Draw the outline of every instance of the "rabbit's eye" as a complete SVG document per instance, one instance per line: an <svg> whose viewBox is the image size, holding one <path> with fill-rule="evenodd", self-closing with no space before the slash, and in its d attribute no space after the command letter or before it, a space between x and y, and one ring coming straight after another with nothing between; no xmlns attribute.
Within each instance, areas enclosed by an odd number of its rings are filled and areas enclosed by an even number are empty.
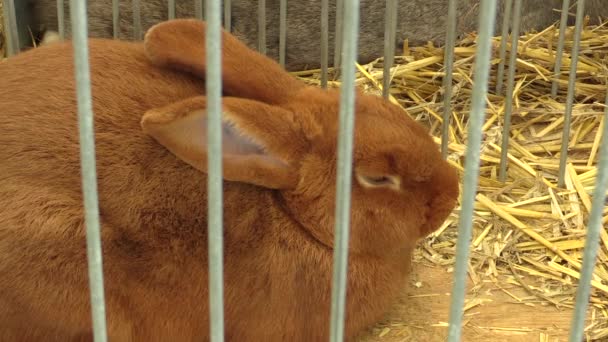
<svg viewBox="0 0 608 342"><path fill-rule="evenodd" d="M369 188L379 188L377 187L390 188L396 190L400 189L400 181L398 177L385 175L383 176L369 176L357 174L357 179L360 184L364 187Z"/></svg>
<svg viewBox="0 0 608 342"><path fill-rule="evenodd" d="M382 185L391 182L391 179L385 176L380 176L382 177L368 177L367 179L370 183L378 185Z"/></svg>

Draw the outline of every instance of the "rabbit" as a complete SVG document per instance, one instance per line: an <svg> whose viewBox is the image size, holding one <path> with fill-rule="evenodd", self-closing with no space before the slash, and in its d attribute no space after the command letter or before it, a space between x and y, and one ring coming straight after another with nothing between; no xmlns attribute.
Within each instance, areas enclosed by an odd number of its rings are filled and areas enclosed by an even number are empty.
<svg viewBox="0 0 608 342"><path fill-rule="evenodd" d="M99 204L108 335L110 341L208 341L207 170L205 72L205 21L175 18L152 26L141 42L93 38L88 41L93 103ZM271 59L252 50L232 34L222 30L222 136L225 341L321 341L328 340L333 261L339 90L318 88L301 82ZM50 44L12 56L0 64L0 160L0 292L0 341L92 341L83 208L72 44L67 41ZM384 317L406 286L412 253L418 241L438 228L458 203L459 181L457 170L441 157L433 138L401 108L377 96L358 91L356 98L345 337L351 342ZM44 75L34 66L46 62Z"/></svg>
<svg viewBox="0 0 608 342"><path fill-rule="evenodd" d="M285 68L289 71L320 68L321 56L321 37L320 26L321 0L302 0L300 1L287 1L286 52ZM426 0L410 1L402 0L398 2L396 41L396 54L402 54L404 40L408 39L411 45L425 44L429 41L441 46L445 41L448 0ZM360 18L358 46L358 60L362 63L366 63L384 55L385 9L386 1L360 0ZM249 0L232 0L231 5L231 28L234 34L251 48L258 49L258 2ZM537 30L544 29L559 19L559 13L553 10L561 8L561 0L533 1L523 1L521 25L522 31ZM112 9L112 0L90 0L88 4L89 36L109 38L113 36ZM31 2L30 21L34 30L41 36L46 30L58 31L56 0L22 0ZM266 0L266 27L267 55L276 60L279 60L279 0ZM458 17L456 31L458 38L477 29L477 18L479 10L479 0L459 0L457 6ZM142 32L160 21L167 19L168 7L166 0L140 0ZM120 0L119 39L134 39L132 0ZM331 0L329 4L329 66L333 65L334 55L336 0ZM176 16L180 18L195 17L194 0L176 0ZM500 34L505 1L501 0L497 4L497 20L495 33ZM65 30L68 37L71 31L68 2L65 1Z"/></svg>

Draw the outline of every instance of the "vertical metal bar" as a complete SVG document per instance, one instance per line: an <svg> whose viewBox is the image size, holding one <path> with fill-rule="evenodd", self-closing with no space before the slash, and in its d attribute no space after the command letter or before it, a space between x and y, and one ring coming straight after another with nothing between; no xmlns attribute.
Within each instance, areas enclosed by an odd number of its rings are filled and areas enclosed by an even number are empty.
<svg viewBox="0 0 608 342"><path fill-rule="evenodd" d="M224 28L227 32L231 32L231 0L224 0Z"/></svg>
<svg viewBox="0 0 608 342"><path fill-rule="evenodd" d="M356 61L357 51L359 16L359 0L346 0L344 8L345 12L344 21L343 59L344 65L340 103L337 172L336 204L335 221L335 237L331 312L330 341L335 342L343 342L344 334L348 256L349 227L350 221L352 171L355 99L355 70L354 65Z"/></svg>
<svg viewBox="0 0 608 342"><path fill-rule="evenodd" d="M556 56L554 70L554 79L552 83L551 95L554 99L557 95L559 84L557 80L561 72L563 50L565 38L565 33L567 25L568 13L570 5L570 0L563 0L561 12L558 43L556 52Z"/></svg>
<svg viewBox="0 0 608 342"><path fill-rule="evenodd" d="M446 36L446 41L444 55L444 61L445 75L443 81L444 92L443 107L441 151L442 157L446 160L448 152L449 129L451 118L452 76L453 70L454 51L456 32L457 7L456 9L457 0L449 0L448 3L447 29Z"/></svg>
<svg viewBox="0 0 608 342"><path fill-rule="evenodd" d="M506 179L507 155L509 142L513 100L514 84L519 37L522 0L515 0L512 25L511 42L511 46L509 60L509 66L507 84L507 92L505 98L505 110L503 128L502 138L501 157L499 169L499 180L503 183Z"/></svg>
<svg viewBox="0 0 608 342"><path fill-rule="evenodd" d="M558 179L558 186L564 187L565 172L568 153L568 149L570 129L571 117L573 105L578 58L583 18L584 20L584 10L585 0L578 0L573 45L571 54L571 58L566 105L566 109L564 117L562 141L560 156L560 161Z"/></svg>
<svg viewBox="0 0 608 342"><path fill-rule="evenodd" d="M499 53L499 60L500 58L497 74L495 91L498 96L502 93L502 86L503 82L504 74L506 51L506 45L509 33L509 25L511 21L511 16L512 4L513 0L505 0L504 7L504 15L502 21L501 41Z"/></svg>
<svg viewBox="0 0 608 342"><path fill-rule="evenodd" d="M119 36L119 0L112 0L112 4L113 22L113 38L118 40Z"/></svg>
<svg viewBox="0 0 608 342"><path fill-rule="evenodd" d="M11 56L19 53L20 49L20 44L17 26L15 8L14 0L4 0L3 12L4 16L5 26L8 30L8 34L6 35L7 45L7 56Z"/></svg>
<svg viewBox="0 0 608 342"><path fill-rule="evenodd" d="M141 19L140 4L140 0L132 0L133 12L134 34L134 40L141 40Z"/></svg>
<svg viewBox="0 0 608 342"><path fill-rule="evenodd" d="M336 0L336 14L335 18L334 53L334 61L333 65L334 71L334 78L338 78L340 66L341 61L342 47L343 34L344 8L344 0Z"/></svg>
<svg viewBox="0 0 608 342"><path fill-rule="evenodd" d="M286 32L287 8L287 0L280 0L280 24L279 47L279 61L281 66L285 67L286 47L286 36L287 30Z"/></svg>
<svg viewBox="0 0 608 342"><path fill-rule="evenodd" d="M65 40L65 21L64 4L64 0L57 0L57 12L58 28L58 32L61 40Z"/></svg>
<svg viewBox="0 0 608 342"><path fill-rule="evenodd" d="M77 101L82 181L82 185L86 231L87 255L94 342L107 342L102 253L98 200L93 111L87 38L87 23L86 2L81 0L70 0L71 27L74 55L75 78L77 90Z"/></svg>
<svg viewBox="0 0 608 342"><path fill-rule="evenodd" d="M203 1L201 0L194 0L195 12L195 18L199 20L203 20Z"/></svg>
<svg viewBox="0 0 608 342"><path fill-rule="evenodd" d="M258 0L258 51L262 54L266 54L266 0Z"/></svg>
<svg viewBox="0 0 608 342"><path fill-rule="evenodd" d="M221 11L220 0L207 0L205 11L207 18L207 27L206 36L200 38L205 40L207 68L206 73L206 88L208 119L208 180L208 247L209 269L210 337L212 342L224 342L223 258L223 188L221 143L222 145L222 126L221 117L222 113L221 94L222 85L221 72Z"/></svg>
<svg viewBox="0 0 608 342"><path fill-rule="evenodd" d="M390 87L391 79L390 71L394 62L395 47L396 43L395 40L397 20L397 0L386 0L385 30L384 36L385 40L384 43L384 58L383 81L383 98L388 99Z"/></svg>
<svg viewBox="0 0 608 342"><path fill-rule="evenodd" d="M452 291L448 337L448 342L455 342L460 341L464 301L466 290L466 276L472 227L473 210L478 181L481 138L481 130L485 115L485 99L488 88L488 82L490 69L491 47L491 40L494 29L496 9L496 0L481 0L479 15L479 32L474 74L471 115L469 123L468 140L466 152L465 169L461 210L459 222L459 230L457 242L454 276L454 283Z"/></svg>
<svg viewBox="0 0 608 342"><path fill-rule="evenodd" d="M321 5L321 87L325 89L327 88L328 80L329 46L329 0L322 0Z"/></svg>
<svg viewBox="0 0 608 342"><path fill-rule="evenodd" d="M606 195L608 188L608 89L607 87L604 115L604 122L602 134L602 142L599 149L600 153L600 158L597 170L597 175L588 226L580 278L576 296L576 301L570 332L570 342L577 342L583 340L584 327L585 319L589 301L591 282L596 260L602 226L602 213L605 205Z"/></svg>
<svg viewBox="0 0 608 342"><path fill-rule="evenodd" d="M175 7L175 0L168 0L168 19L170 20L175 19L175 12L176 8Z"/></svg>

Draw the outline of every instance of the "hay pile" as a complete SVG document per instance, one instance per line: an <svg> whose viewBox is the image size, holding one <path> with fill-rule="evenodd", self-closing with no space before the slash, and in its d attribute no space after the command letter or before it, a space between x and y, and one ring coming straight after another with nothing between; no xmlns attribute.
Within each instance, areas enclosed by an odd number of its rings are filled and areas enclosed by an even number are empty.
<svg viewBox="0 0 608 342"><path fill-rule="evenodd" d="M507 276L507 283L497 284L521 287L530 295L520 298L505 290L516 303L527 305L552 305L563 308L573 307L596 172L600 128L603 123L608 73L608 23L593 27L584 27L582 37L571 129L569 162L565 189L557 188L557 178L572 40L574 28L568 27L559 93L556 99L551 98L551 81L558 36L557 25L541 32L522 35L519 42L507 182L503 184L498 179L502 125L505 97L495 95L500 37L494 37L494 55L483 136L479 185L475 212L469 276L474 285L467 294L472 300L484 281L497 282L498 276ZM439 144L442 108L443 49L430 46L408 48L407 43L403 55L398 57L392 72L391 100L403 106L411 116L427 125ZM453 76L453 112L449 143L449 160L462 171L467 140L467 125L471 98L476 35L472 34L457 43ZM590 317L585 330L589 340L608 339L608 235L604 229L601 238L602 242L592 290ZM453 268L459 209L458 207L441 228L419 247L417 258L448 268ZM357 84L371 92L380 93L382 81L382 58L367 65L359 66ZM294 73L308 83L319 84L319 74L318 70ZM608 210L604 210L604 228L608 222ZM330 86L339 86L339 82L330 82ZM522 276L535 281L522 281ZM510 51L510 38L506 47Z"/></svg>

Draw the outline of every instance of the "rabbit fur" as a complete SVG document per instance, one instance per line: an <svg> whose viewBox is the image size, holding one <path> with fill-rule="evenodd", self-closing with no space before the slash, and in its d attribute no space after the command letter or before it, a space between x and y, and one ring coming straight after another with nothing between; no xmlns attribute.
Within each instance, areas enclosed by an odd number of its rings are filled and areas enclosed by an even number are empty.
<svg viewBox="0 0 608 342"><path fill-rule="evenodd" d="M110 341L209 341L208 297L205 58L205 22L187 18L158 23L147 32L144 43L90 38L89 45L108 335ZM224 273L226 341L324 341L328 339L333 259L335 188L339 92L304 85L267 57L257 54L225 30L222 34L223 127ZM0 341L92 341L84 216L81 189L77 110L72 43L60 42L23 52L0 63L0 201L0 322ZM459 193L457 172L440 155L428 132L400 108L376 96L357 93L345 337L350 341L382 318L405 288L411 255L417 241L439 227L456 204ZM44 72L35 67L43 62Z"/></svg>
<svg viewBox="0 0 608 342"><path fill-rule="evenodd" d="M321 41L320 22L321 0L287 1L286 52L286 69L290 71L320 67ZM418 0L414 1L398 0L396 40L396 53L400 55L406 38L412 46L430 42L442 45L445 41L448 7L448 0ZM361 0L358 51L359 62L366 63L384 55L385 9L386 1ZM258 48L258 2L249 0L231 0L231 21L233 33L251 48ZM521 32L544 29L560 18L561 0L524 0L522 4ZM40 37L45 30L58 31L56 0L21 0L29 3L28 10L22 15L21 24L30 26ZM88 26L90 37L113 37L112 0L90 0L88 4ZM266 0L266 31L267 55L277 61L279 57L279 0ZM457 5L457 18L456 32L459 37L476 30L479 11L479 0L458 0ZM140 5L142 32L168 17L168 5L166 0L141 0ZM132 0L119 0L119 39L130 39L134 38ZM329 64L333 66L334 54L336 0L330 0L329 5ZM176 0L176 17L183 18L195 16L194 0ZM608 7L605 0L587 0L586 11L594 16L608 16ZM498 0L497 5L497 20L494 34L500 34L505 0ZM70 37L71 27L68 1L64 2L66 36Z"/></svg>

